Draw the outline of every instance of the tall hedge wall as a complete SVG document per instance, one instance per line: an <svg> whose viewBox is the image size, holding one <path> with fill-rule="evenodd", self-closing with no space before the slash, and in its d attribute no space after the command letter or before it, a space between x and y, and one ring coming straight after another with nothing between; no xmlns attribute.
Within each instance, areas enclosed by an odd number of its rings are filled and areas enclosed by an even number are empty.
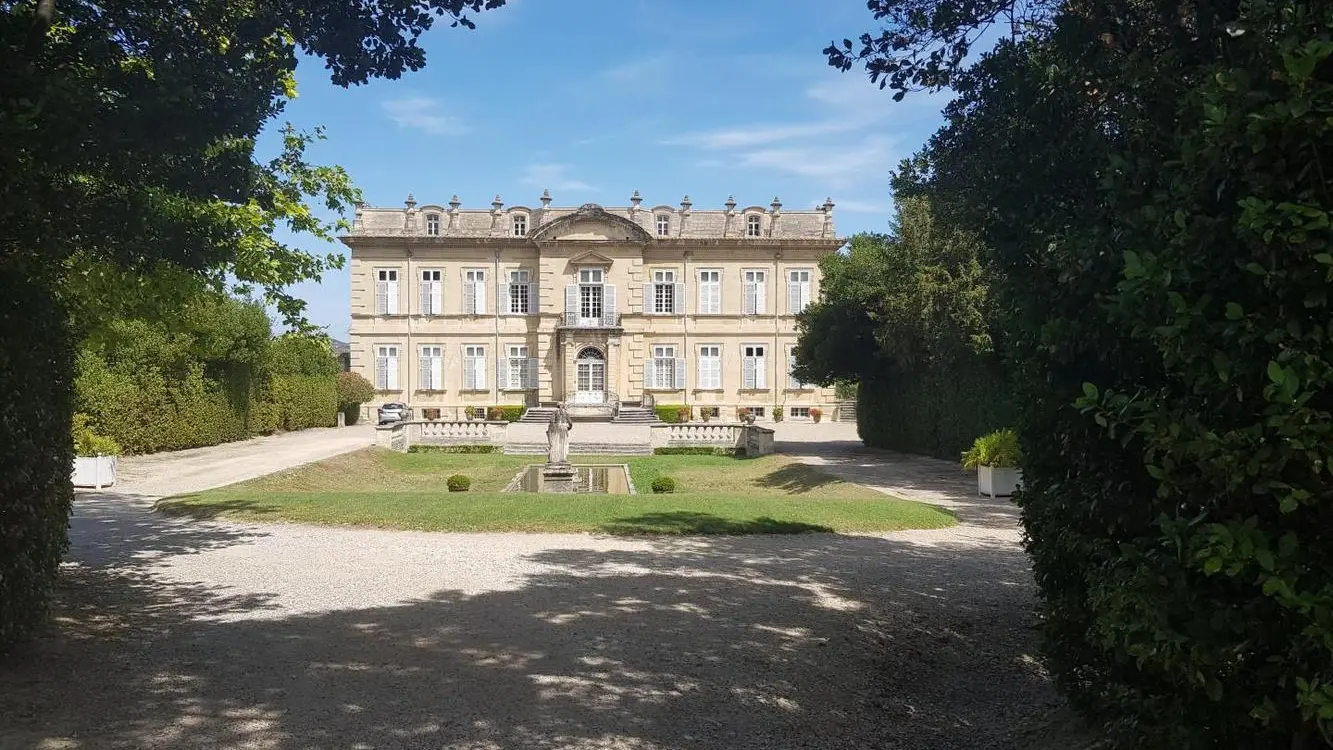
<svg viewBox="0 0 1333 750"><path fill-rule="evenodd" d="M858 434L868 446L955 460L977 437L993 430L1010 426L1013 413L1008 391L999 368L990 356L978 356L975 360L957 365L888 373L874 379L861 381L857 390Z"/></svg>
<svg viewBox="0 0 1333 750"><path fill-rule="evenodd" d="M73 355L63 311L49 293L49 284L40 283L18 268L0 266L0 368L0 412L4 423L0 433L0 652L39 624L47 606L49 592L67 541L66 532L71 500L72 445L70 431L73 413L69 374L73 368Z"/></svg>

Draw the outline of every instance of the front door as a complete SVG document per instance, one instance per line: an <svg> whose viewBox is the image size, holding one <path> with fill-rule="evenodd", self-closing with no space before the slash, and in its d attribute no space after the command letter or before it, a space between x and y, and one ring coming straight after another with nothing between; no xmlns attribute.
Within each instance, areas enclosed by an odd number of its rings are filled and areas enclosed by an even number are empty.
<svg viewBox="0 0 1333 750"><path fill-rule="evenodd" d="M606 362L601 351L592 347L588 347L581 351L576 362L576 387L574 403L579 404L603 404L606 399Z"/></svg>

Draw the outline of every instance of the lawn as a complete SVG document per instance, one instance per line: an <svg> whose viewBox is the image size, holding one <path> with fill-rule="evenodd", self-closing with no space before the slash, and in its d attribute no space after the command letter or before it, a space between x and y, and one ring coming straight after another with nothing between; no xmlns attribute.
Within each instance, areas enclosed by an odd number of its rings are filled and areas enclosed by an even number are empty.
<svg viewBox="0 0 1333 750"><path fill-rule="evenodd" d="M169 513L191 516L458 532L490 531L711 534L831 532L866 532L950 526L957 522L951 514L932 506L890 497L858 485L847 483L779 454L751 460L716 456L589 457L586 462L628 464L639 495L545 495L501 492L519 470L542 457L427 453L412 455L371 448L240 484L161 501L159 508ZM678 483L677 493L656 496L648 491L651 481L658 476L672 476ZM472 478L471 492L447 493L444 479L460 473Z"/></svg>

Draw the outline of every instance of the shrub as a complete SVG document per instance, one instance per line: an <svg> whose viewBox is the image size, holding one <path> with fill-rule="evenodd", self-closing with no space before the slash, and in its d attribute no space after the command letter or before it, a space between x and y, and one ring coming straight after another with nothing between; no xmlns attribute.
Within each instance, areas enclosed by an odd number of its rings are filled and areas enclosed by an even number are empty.
<svg viewBox="0 0 1333 750"><path fill-rule="evenodd" d="M1015 468L1021 460L1018 436L1014 430L1007 429L992 432L977 438L970 449L962 454L963 468L972 469L982 466L1001 468Z"/></svg>
<svg viewBox="0 0 1333 750"><path fill-rule="evenodd" d="M700 420L706 423L710 422L713 416L713 407L700 407Z"/></svg>
<svg viewBox="0 0 1333 750"><path fill-rule="evenodd" d="M446 483L449 492L465 492L469 490L471 482L470 478L465 475L455 474L447 478Z"/></svg>
<svg viewBox="0 0 1333 750"><path fill-rule="evenodd" d="M340 372L337 376L336 388L338 401L338 408L344 413L346 425L354 425L359 419L362 405L371 401L375 396L374 385L358 373L346 372Z"/></svg>
<svg viewBox="0 0 1333 750"><path fill-rule="evenodd" d="M729 447L683 446L656 447L653 451L653 455L706 455L735 457L737 449Z"/></svg>
<svg viewBox="0 0 1333 750"><path fill-rule="evenodd" d="M72 493L71 478L73 455L70 428L74 414L71 391L74 356L64 311L49 290L49 281L16 263L0 263L0 365L0 411L6 423L0 435L0 581L0 653L32 631L43 619L48 606L49 594L67 544L67 530Z"/></svg>
<svg viewBox="0 0 1333 750"><path fill-rule="evenodd" d="M665 476L660 476L653 479L651 483L651 491L655 494L667 494L675 492L677 486L676 482L673 478Z"/></svg>
<svg viewBox="0 0 1333 750"><path fill-rule="evenodd" d="M467 420L476 420L485 419L487 411L485 407L477 406L469 406L464 408L464 415Z"/></svg>
<svg viewBox="0 0 1333 750"><path fill-rule="evenodd" d="M840 380L835 383L835 397L840 400L856 400L859 385L855 382Z"/></svg>
<svg viewBox="0 0 1333 750"><path fill-rule="evenodd" d="M327 376L289 375L279 375L273 377L268 387L271 398L280 407L280 428L290 431L314 427L330 427L335 425L338 402L335 379Z"/></svg>
<svg viewBox="0 0 1333 750"><path fill-rule="evenodd" d="M506 405L500 407L501 411L501 419L508 422L517 422L523 417L527 410L526 405Z"/></svg>
<svg viewBox="0 0 1333 750"><path fill-rule="evenodd" d="M742 406L736 408L736 416L739 421L746 421L751 415L751 408Z"/></svg>
<svg viewBox="0 0 1333 750"><path fill-rule="evenodd" d="M88 414L76 413L74 417L72 431L75 453L79 456L117 455L121 454L121 448L115 440L95 432L89 424Z"/></svg>
<svg viewBox="0 0 1333 750"><path fill-rule="evenodd" d="M785 415L785 408L780 406L775 406L772 415L773 422L783 422Z"/></svg>
<svg viewBox="0 0 1333 750"><path fill-rule="evenodd" d="M494 445L429 445L415 444L408 447L408 453L468 454L485 454L502 453L502 447Z"/></svg>
<svg viewBox="0 0 1333 750"><path fill-rule="evenodd" d="M690 407L680 404L665 404L655 406L657 418L661 421L667 423L677 423L688 421L691 411Z"/></svg>
<svg viewBox="0 0 1333 750"><path fill-rule="evenodd" d="M270 401L260 401L252 404L247 420L247 430L253 434L270 435L277 431L280 427L281 415L281 410L278 405ZM347 424L354 424L356 420L349 415ZM353 414L359 414L359 408L354 410Z"/></svg>
<svg viewBox="0 0 1333 750"><path fill-rule="evenodd" d="M822 418L822 410L818 407L811 407L809 410L809 415L811 419L814 423L819 423Z"/></svg>

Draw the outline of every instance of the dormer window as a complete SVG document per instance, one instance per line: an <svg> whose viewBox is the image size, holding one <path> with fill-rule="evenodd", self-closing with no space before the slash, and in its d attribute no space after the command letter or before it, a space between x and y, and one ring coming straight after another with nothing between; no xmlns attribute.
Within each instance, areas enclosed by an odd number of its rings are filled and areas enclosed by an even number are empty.
<svg viewBox="0 0 1333 750"><path fill-rule="evenodd" d="M426 216L426 234L432 236L438 236L440 233L440 215L436 213L428 213Z"/></svg>
<svg viewBox="0 0 1333 750"><path fill-rule="evenodd" d="M670 216L667 214L658 214L656 217L657 236L664 237L669 236L670 230Z"/></svg>
<svg viewBox="0 0 1333 750"><path fill-rule="evenodd" d="M512 236L523 237L527 235L528 226L526 214L515 214L512 218Z"/></svg>
<svg viewBox="0 0 1333 750"><path fill-rule="evenodd" d="M761 216L754 214L747 216L746 237L761 237Z"/></svg>

